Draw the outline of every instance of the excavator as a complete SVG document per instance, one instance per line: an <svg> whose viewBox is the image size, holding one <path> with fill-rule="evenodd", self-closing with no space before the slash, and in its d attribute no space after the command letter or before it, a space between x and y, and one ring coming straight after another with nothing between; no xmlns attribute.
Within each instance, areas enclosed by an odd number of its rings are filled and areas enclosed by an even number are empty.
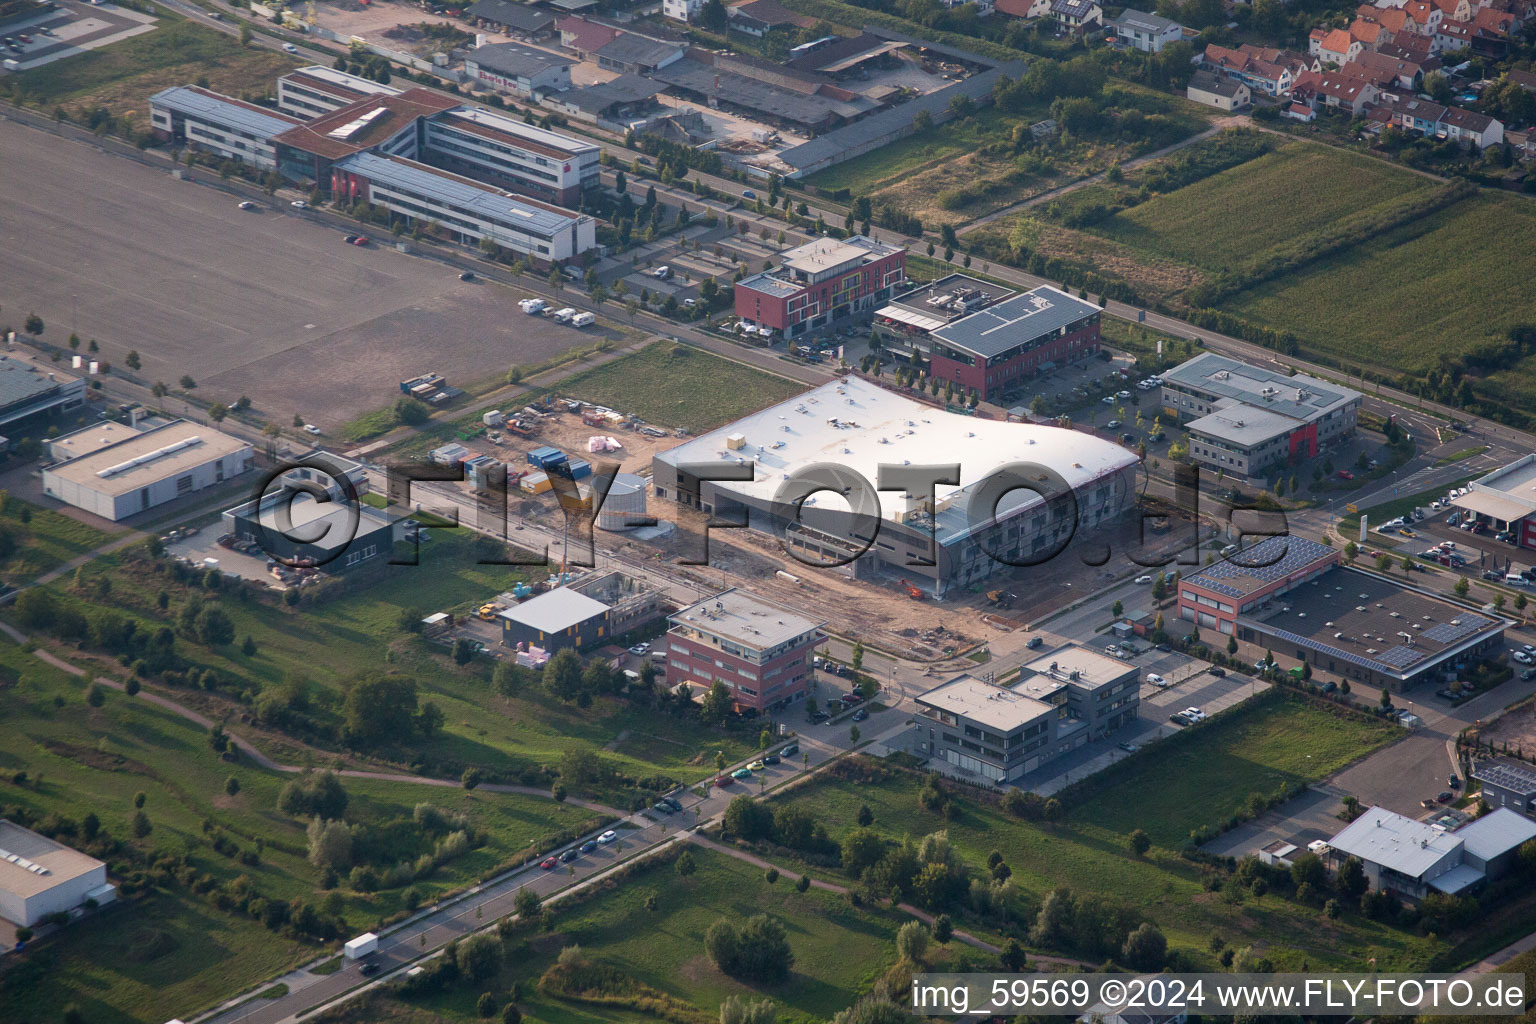
<svg viewBox="0 0 1536 1024"><path fill-rule="evenodd" d="M909 599L916 601L921 601L925 599L925 594L921 589L907 579L901 578L900 583L905 590Z"/></svg>
<svg viewBox="0 0 1536 1024"><path fill-rule="evenodd" d="M1013 603L1016 599L1016 594L1002 590L987 591L986 597L991 604L999 609L1006 610L1011 608Z"/></svg>

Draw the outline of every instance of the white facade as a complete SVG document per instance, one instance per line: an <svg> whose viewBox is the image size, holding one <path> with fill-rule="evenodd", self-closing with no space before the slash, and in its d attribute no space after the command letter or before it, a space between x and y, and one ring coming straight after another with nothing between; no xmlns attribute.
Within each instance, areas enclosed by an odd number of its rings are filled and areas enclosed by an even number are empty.
<svg viewBox="0 0 1536 1024"><path fill-rule="evenodd" d="M179 143L232 160L244 162L264 170L276 170L274 137L300 123L292 117L193 87L171 87L150 97L151 124L154 131L163 140Z"/></svg>
<svg viewBox="0 0 1536 1024"><path fill-rule="evenodd" d="M254 450L251 445L210 428L179 420L44 468L43 491L53 498L114 522L233 478L254 466Z"/></svg>
<svg viewBox="0 0 1536 1024"><path fill-rule="evenodd" d="M500 178L524 188L549 195L555 201L570 205L579 203L581 189L598 185L601 151L599 146L489 111L474 108L451 111L427 121L424 145L433 158L481 177Z"/></svg>
<svg viewBox="0 0 1536 1024"><path fill-rule="evenodd" d="M663 0L663 12L666 17L677 21L690 22L702 7L704 0Z"/></svg>
<svg viewBox="0 0 1536 1024"><path fill-rule="evenodd" d="M329 67L311 66L279 77L277 81L278 109L284 113L307 120L338 109L367 95L397 95L402 90Z"/></svg>
<svg viewBox="0 0 1536 1024"><path fill-rule="evenodd" d="M115 889L107 883L106 865L100 861L8 821L0 820L0 917L19 926L33 927L53 914L73 910L90 898L100 904L111 902L115 897Z"/></svg>

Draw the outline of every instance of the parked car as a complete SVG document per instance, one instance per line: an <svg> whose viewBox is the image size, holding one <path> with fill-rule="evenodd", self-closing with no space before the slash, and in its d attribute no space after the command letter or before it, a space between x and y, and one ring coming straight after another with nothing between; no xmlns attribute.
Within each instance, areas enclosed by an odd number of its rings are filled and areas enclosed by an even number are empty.
<svg viewBox="0 0 1536 1024"><path fill-rule="evenodd" d="M1336 692L1338 688L1337 684L1331 681L1327 681L1320 689L1320 691L1325 694L1330 694Z"/></svg>
<svg viewBox="0 0 1536 1024"><path fill-rule="evenodd" d="M1349 481L1355 478L1353 473L1347 470L1339 470L1337 474L1339 479Z"/></svg>
<svg viewBox="0 0 1536 1024"><path fill-rule="evenodd" d="M658 801L652 805L652 809L664 815L669 815L675 812L673 807L662 801Z"/></svg>
<svg viewBox="0 0 1536 1024"><path fill-rule="evenodd" d="M867 709L860 708L851 716L853 722L861 722L867 719L869 716Z"/></svg>
<svg viewBox="0 0 1536 1024"><path fill-rule="evenodd" d="M681 812L683 808L682 804L676 798L670 797L661 797L661 802L670 806L674 811Z"/></svg>
<svg viewBox="0 0 1536 1024"><path fill-rule="evenodd" d="M302 429L306 432L313 435L318 435L322 433L321 429L317 426L309 423L305 423Z"/></svg>
<svg viewBox="0 0 1536 1024"><path fill-rule="evenodd" d="M748 769L755 772L759 772L764 770L766 766L764 760L760 759L752 762L747 766Z"/></svg>
<svg viewBox="0 0 1536 1024"><path fill-rule="evenodd" d="M797 742L791 743L782 748L779 752L782 757L789 757L799 753L799 747Z"/></svg>
<svg viewBox="0 0 1536 1024"><path fill-rule="evenodd" d="M251 201L241 201L238 205L238 209L246 211L252 210L256 208L256 204Z"/></svg>
<svg viewBox="0 0 1536 1024"><path fill-rule="evenodd" d="M1442 791L1436 798L1436 803L1445 804L1451 802L1454 798L1454 794L1449 791Z"/></svg>
<svg viewBox="0 0 1536 1024"><path fill-rule="evenodd" d="M1453 774L1448 777L1448 784L1452 790L1461 789L1462 782L1458 775Z"/></svg>
<svg viewBox="0 0 1536 1024"><path fill-rule="evenodd" d="M1214 667L1209 670L1209 674L1218 678L1224 678L1227 674L1225 669L1218 667Z"/></svg>
<svg viewBox="0 0 1536 1024"><path fill-rule="evenodd" d="M1160 688L1166 687L1168 683L1164 676L1154 672L1149 672L1146 676L1146 682Z"/></svg>
<svg viewBox="0 0 1536 1024"><path fill-rule="evenodd" d="M1031 649L1037 649L1041 647L1043 643L1043 639L1038 636L1032 636L1026 643L1026 648Z"/></svg>
<svg viewBox="0 0 1536 1024"><path fill-rule="evenodd" d="M582 854L587 854L595 851L598 845L595 840L589 840L580 845L579 852Z"/></svg>
<svg viewBox="0 0 1536 1024"><path fill-rule="evenodd" d="M806 719L813 724L819 723L827 721L830 717L827 711L819 711L809 712Z"/></svg>
<svg viewBox="0 0 1536 1024"><path fill-rule="evenodd" d="M569 848L560 855L559 860L564 863L569 863L577 859L580 854L577 848Z"/></svg>
<svg viewBox="0 0 1536 1024"><path fill-rule="evenodd" d="M558 864L557 858L551 856L542 861L540 865L543 870L553 870Z"/></svg>
<svg viewBox="0 0 1536 1024"><path fill-rule="evenodd" d="M744 189L741 194L742 198L750 200L755 200L757 197L756 193L750 189Z"/></svg>
<svg viewBox="0 0 1536 1024"><path fill-rule="evenodd" d="M634 645L629 648L629 653L639 656L643 656L650 650L650 644L647 642L642 642Z"/></svg>
<svg viewBox="0 0 1536 1024"><path fill-rule="evenodd" d="M839 699L846 705L851 705L859 703L864 699L861 694L854 692L850 692L842 695Z"/></svg>
<svg viewBox="0 0 1536 1024"><path fill-rule="evenodd" d="M1118 429L1123 423L1117 419L1112 419L1106 423L1106 428L1112 431Z"/></svg>
<svg viewBox="0 0 1536 1024"><path fill-rule="evenodd" d="M1153 581L1153 577L1150 575L1143 575L1136 578L1134 582L1138 585L1150 585Z"/></svg>
<svg viewBox="0 0 1536 1024"><path fill-rule="evenodd" d="M1139 746L1136 744L1128 742L1122 742L1117 745L1120 749L1128 753L1134 753L1139 750Z"/></svg>
<svg viewBox="0 0 1536 1024"><path fill-rule="evenodd" d="M474 272L470 271L465 271L458 275L460 281L467 282L472 282L476 280L476 276Z"/></svg>
<svg viewBox="0 0 1536 1024"><path fill-rule="evenodd" d="M302 210L308 208L309 204L303 200L295 200L290 203L291 207Z"/></svg>
<svg viewBox="0 0 1536 1024"><path fill-rule="evenodd" d="M761 759L763 763L770 766L781 764L781 757L777 754L768 754Z"/></svg>
<svg viewBox="0 0 1536 1024"><path fill-rule="evenodd" d="M1529 665L1533 664L1533 656L1522 650L1517 650L1511 653L1511 658L1518 663L1524 665Z"/></svg>
<svg viewBox="0 0 1536 1024"><path fill-rule="evenodd" d="M370 245L370 239L366 236L359 235L351 239L351 244L360 247L366 247Z"/></svg>
<svg viewBox="0 0 1536 1024"><path fill-rule="evenodd" d="M732 785L735 780L730 776L723 775L715 777L715 785L719 787L726 787Z"/></svg>
<svg viewBox="0 0 1536 1024"><path fill-rule="evenodd" d="M1192 706L1183 710L1195 721L1199 721L1204 719L1208 716L1198 707Z"/></svg>
<svg viewBox="0 0 1536 1024"><path fill-rule="evenodd" d="M731 777L740 780L752 778L752 773L751 769L743 767L736 770L730 773Z"/></svg>

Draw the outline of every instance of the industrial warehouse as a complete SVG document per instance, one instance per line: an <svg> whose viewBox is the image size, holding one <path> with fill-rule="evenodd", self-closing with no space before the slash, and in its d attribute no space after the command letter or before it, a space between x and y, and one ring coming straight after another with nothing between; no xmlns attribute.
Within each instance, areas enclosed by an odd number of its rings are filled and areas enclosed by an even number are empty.
<svg viewBox="0 0 1536 1024"><path fill-rule="evenodd" d="M938 595L1009 567L990 551L1016 562L1038 564L1064 548L1078 531L1110 523L1134 503L1135 453L1093 436L1063 428L980 420L948 413L858 379L848 378L827 384L655 455L652 466L654 494L723 517L745 512L752 527L779 534L792 554L812 565L850 565L855 576L873 576L886 569L924 582ZM793 474L830 470L843 493L877 487L885 471L959 464L957 485L900 482L850 513L847 502L821 494L784 495ZM1032 463L1057 474L1070 493L1051 494L1048 473L1038 477L1044 497L1017 486L1010 493L989 494L982 481L1009 463ZM747 481L708 480L710 470L742 472L749 466L753 475Z"/></svg>

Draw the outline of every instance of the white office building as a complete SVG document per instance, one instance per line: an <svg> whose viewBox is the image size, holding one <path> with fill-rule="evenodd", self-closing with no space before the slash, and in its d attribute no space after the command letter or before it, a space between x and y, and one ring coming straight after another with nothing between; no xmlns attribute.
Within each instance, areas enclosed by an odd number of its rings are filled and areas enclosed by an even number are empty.
<svg viewBox="0 0 1536 1024"><path fill-rule="evenodd" d="M254 465L254 449L248 442L185 420L177 420L127 435L93 426L52 443L53 451L69 456L43 470L43 492L56 499L114 522L243 474Z"/></svg>
<svg viewBox="0 0 1536 1024"><path fill-rule="evenodd" d="M277 81L278 110L286 114L306 121L341 108L371 95L399 95L400 89L332 68L317 65L299 69L279 77Z"/></svg>
<svg viewBox="0 0 1536 1024"><path fill-rule="evenodd" d="M253 165L264 170L276 170L277 164L274 137L300 124L297 118L192 86L176 86L162 90L150 98L152 130L158 139Z"/></svg>

